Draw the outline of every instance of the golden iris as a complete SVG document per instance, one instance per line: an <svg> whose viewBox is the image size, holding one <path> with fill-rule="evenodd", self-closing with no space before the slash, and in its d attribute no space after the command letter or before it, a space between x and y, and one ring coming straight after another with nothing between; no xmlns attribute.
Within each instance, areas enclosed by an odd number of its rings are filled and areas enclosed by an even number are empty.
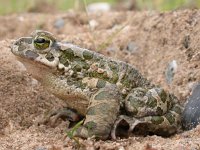
<svg viewBox="0 0 200 150"><path fill-rule="evenodd" d="M39 50L45 50L46 49L50 46L51 40L47 37L40 36L38 37L35 39L34 38L34 42L32 43L34 43L34 47Z"/></svg>

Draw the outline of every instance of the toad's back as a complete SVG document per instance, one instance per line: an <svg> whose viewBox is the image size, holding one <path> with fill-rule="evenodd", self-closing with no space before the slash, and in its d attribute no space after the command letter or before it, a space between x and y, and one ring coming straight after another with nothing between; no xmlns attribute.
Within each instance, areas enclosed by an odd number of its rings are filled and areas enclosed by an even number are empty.
<svg viewBox="0 0 200 150"><path fill-rule="evenodd" d="M63 50L62 51L62 55L58 58L60 59L60 63L66 67L70 68L71 76L71 78L76 78L76 80L86 77L96 78L97 79L101 79L102 81L117 85L120 88L124 87L123 88L129 91L133 88L140 87L148 87L152 86L149 81L140 74L137 69L136 69L132 66L124 62L111 59L93 51L88 50L86 49L80 48L74 45L65 43L67 44L59 44L59 49Z"/></svg>

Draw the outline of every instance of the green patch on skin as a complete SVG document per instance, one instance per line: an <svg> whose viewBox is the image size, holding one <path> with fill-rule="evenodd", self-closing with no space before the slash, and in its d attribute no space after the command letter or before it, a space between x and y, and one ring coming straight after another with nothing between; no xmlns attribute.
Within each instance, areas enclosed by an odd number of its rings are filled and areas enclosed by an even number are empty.
<svg viewBox="0 0 200 150"><path fill-rule="evenodd" d="M26 49L27 47L25 45L21 45L18 47L18 51L22 51Z"/></svg>
<svg viewBox="0 0 200 150"><path fill-rule="evenodd" d="M165 116L167 120L168 120L170 124L173 124L175 122L175 118L174 117L171 113L167 113Z"/></svg>
<svg viewBox="0 0 200 150"><path fill-rule="evenodd" d="M64 63L63 61L63 65L66 67L70 66L69 65L69 63L67 59ZM61 61L61 63L62 63L62 62Z"/></svg>
<svg viewBox="0 0 200 150"><path fill-rule="evenodd" d="M109 77L108 79L108 76L106 72L100 73L96 72L98 71L92 71L94 72L89 72L89 77L92 77L102 79L108 81Z"/></svg>
<svg viewBox="0 0 200 150"><path fill-rule="evenodd" d="M137 97L129 96L127 100L128 101L130 101L131 106L133 106L135 108L144 107L145 105L144 101L142 101Z"/></svg>
<svg viewBox="0 0 200 150"><path fill-rule="evenodd" d="M85 50L83 53L83 55L84 59L89 60L93 58L93 53L89 51Z"/></svg>
<svg viewBox="0 0 200 150"><path fill-rule="evenodd" d="M157 107L157 111L156 109L157 115L162 115L163 113L163 111L161 107Z"/></svg>
<svg viewBox="0 0 200 150"><path fill-rule="evenodd" d="M46 53L48 54L44 57L48 60L51 61L55 60L54 59L54 58L53 54L49 52L50 53Z"/></svg>
<svg viewBox="0 0 200 150"><path fill-rule="evenodd" d="M86 70L90 68L88 67L90 67L88 63L85 62L85 61L78 57L79 58L75 57L76 58L72 61L74 62L71 62L71 66L73 71L77 72L81 72L83 70L81 69L86 69Z"/></svg>
<svg viewBox="0 0 200 150"><path fill-rule="evenodd" d="M87 113L87 115L97 115L95 109L96 111L96 107L94 105L93 107L89 107Z"/></svg>
<svg viewBox="0 0 200 150"><path fill-rule="evenodd" d="M87 122L86 124L83 125L89 130L94 130L97 126L97 124L93 121L89 121L91 122Z"/></svg>
<svg viewBox="0 0 200 150"><path fill-rule="evenodd" d="M64 55L69 59L73 59L74 57L74 52L70 47L68 50L67 48L64 52Z"/></svg>
<svg viewBox="0 0 200 150"><path fill-rule="evenodd" d="M89 108L87 112L87 115L103 115L101 114L106 115L107 115L110 108L110 106L109 105L105 103L103 103L90 107Z"/></svg>
<svg viewBox="0 0 200 150"><path fill-rule="evenodd" d="M117 82L119 78L118 74L116 73L118 72L113 72L111 81L109 82L113 83L117 83Z"/></svg>
<svg viewBox="0 0 200 150"><path fill-rule="evenodd" d="M101 88L105 87L106 83L106 81L100 79L100 81L99 79L96 86L97 88Z"/></svg>
<svg viewBox="0 0 200 150"><path fill-rule="evenodd" d="M128 68L126 72L126 74L123 78L121 83L128 88L136 87L135 86L138 79L134 76L137 76L137 74L133 73L131 68L130 67L129 65Z"/></svg>
<svg viewBox="0 0 200 150"><path fill-rule="evenodd" d="M90 68L89 64L84 61L82 61L80 62L83 69L89 69Z"/></svg>
<svg viewBox="0 0 200 150"><path fill-rule="evenodd" d="M100 104L99 104L97 109L98 109L99 114L108 115L108 113L110 110L110 106L108 104L104 103Z"/></svg>
<svg viewBox="0 0 200 150"><path fill-rule="evenodd" d="M131 88L140 87L137 85L141 85L142 80L140 79L142 78L141 75L137 72L138 71L134 69L129 66L128 67L128 68L126 72L126 76L121 80L123 81L124 79L124 85L126 85L126 87Z"/></svg>
<svg viewBox="0 0 200 150"><path fill-rule="evenodd" d="M130 108L131 106L131 110L130 112L128 108L127 107L126 113L128 113L128 115L132 116L136 116L138 112L137 108L133 105L130 106L128 102L127 105L129 106L125 106Z"/></svg>
<svg viewBox="0 0 200 150"><path fill-rule="evenodd" d="M64 64L69 61L70 59L70 61L74 58L74 54L73 50L69 48L70 49L67 49L63 51L62 52L61 57L60 55L59 60L62 64L66 65Z"/></svg>
<svg viewBox="0 0 200 150"><path fill-rule="evenodd" d="M171 101L167 101L167 110L169 110L170 109L172 105Z"/></svg>
<svg viewBox="0 0 200 150"><path fill-rule="evenodd" d="M161 116L152 116L151 120L153 124L159 125L160 124L164 121L164 118Z"/></svg>
<svg viewBox="0 0 200 150"><path fill-rule="evenodd" d="M106 78L108 78L108 76L107 72L104 71L103 73L103 77ZM100 74L100 73L99 72L99 74Z"/></svg>
<svg viewBox="0 0 200 150"><path fill-rule="evenodd" d="M128 88L129 88L131 83L130 82L127 78L123 78L125 79L122 79L121 84L122 82L122 85Z"/></svg>
<svg viewBox="0 0 200 150"><path fill-rule="evenodd" d="M76 64L72 69L73 71L80 72L82 70L82 66L78 64Z"/></svg>
<svg viewBox="0 0 200 150"><path fill-rule="evenodd" d="M76 87L81 89L85 89L86 85L87 84L83 84L81 80L77 81L73 81L75 82L73 83Z"/></svg>
<svg viewBox="0 0 200 150"><path fill-rule="evenodd" d="M89 108L87 112L87 115L107 115L109 110L110 110L110 106L109 105L105 103L103 103L90 107Z"/></svg>
<svg viewBox="0 0 200 150"><path fill-rule="evenodd" d="M99 68L105 69L106 62L105 61L105 60L100 60L99 64Z"/></svg>
<svg viewBox="0 0 200 150"><path fill-rule="evenodd" d="M132 85L131 81L129 77L130 72L129 67L126 71L125 75L122 79L121 81L122 85L128 88L130 88L131 84ZM126 67L128 67L127 65Z"/></svg>
<svg viewBox="0 0 200 150"><path fill-rule="evenodd" d="M72 50L70 49L66 49L68 50L63 51L60 57L59 58L60 63L61 63L66 66L70 65L69 64L69 60L71 60L74 55Z"/></svg>
<svg viewBox="0 0 200 150"><path fill-rule="evenodd" d="M109 81L112 83L116 83L117 82L119 78L118 74L119 70L118 64L116 62L112 61L111 60L108 64L112 72L112 77Z"/></svg>
<svg viewBox="0 0 200 150"><path fill-rule="evenodd" d="M167 95L165 91L162 89L160 96L161 99L163 103L165 103L167 99Z"/></svg>
<svg viewBox="0 0 200 150"><path fill-rule="evenodd" d="M78 56L75 56L70 60L74 62L80 62L84 60L82 58Z"/></svg>
<svg viewBox="0 0 200 150"><path fill-rule="evenodd" d="M119 70L118 65L116 62L112 61L111 60L108 64L111 70L115 70L118 71Z"/></svg>
<svg viewBox="0 0 200 150"><path fill-rule="evenodd" d="M134 69L129 69L128 75L129 73L129 77L130 81L131 79L135 81L135 82L140 81L138 82L143 82L142 81L140 77L140 75L138 71ZM139 84L140 84L141 83L139 83Z"/></svg>
<svg viewBox="0 0 200 150"><path fill-rule="evenodd" d="M151 108L155 108L157 105L157 101L152 95L148 95L147 107L148 106Z"/></svg>
<svg viewBox="0 0 200 150"><path fill-rule="evenodd" d="M103 58L103 57L98 55L98 54L94 55L93 54L93 58L92 61L94 62L98 62L104 59Z"/></svg>
<svg viewBox="0 0 200 150"><path fill-rule="evenodd" d="M181 114L182 113L182 109L178 106L174 106L172 109L172 111L176 112L177 114Z"/></svg>
<svg viewBox="0 0 200 150"><path fill-rule="evenodd" d="M106 100L113 99L113 95L114 94L110 93L110 91L102 91L100 92L96 95L94 99L97 100Z"/></svg>

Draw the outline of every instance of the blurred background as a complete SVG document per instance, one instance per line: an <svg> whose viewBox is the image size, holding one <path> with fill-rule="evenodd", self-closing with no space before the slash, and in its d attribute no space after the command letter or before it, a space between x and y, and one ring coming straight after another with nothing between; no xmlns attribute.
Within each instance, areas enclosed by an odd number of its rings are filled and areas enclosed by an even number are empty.
<svg viewBox="0 0 200 150"><path fill-rule="evenodd" d="M52 13L60 11L65 11L71 9L82 10L91 3L102 2L106 3L107 7L109 5L111 9L116 10L154 10L165 11L177 9L181 9L190 8L194 9L200 7L200 0L0 0L0 15L2 15L21 12L52 12Z"/></svg>

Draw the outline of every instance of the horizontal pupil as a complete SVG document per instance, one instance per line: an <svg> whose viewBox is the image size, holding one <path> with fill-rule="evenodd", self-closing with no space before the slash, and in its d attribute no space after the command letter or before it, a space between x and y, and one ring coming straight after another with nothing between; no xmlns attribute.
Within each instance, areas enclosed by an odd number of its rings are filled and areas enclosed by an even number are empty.
<svg viewBox="0 0 200 150"><path fill-rule="evenodd" d="M34 43L50 43L50 41L48 40L43 39L45 38L38 38L34 40Z"/></svg>

